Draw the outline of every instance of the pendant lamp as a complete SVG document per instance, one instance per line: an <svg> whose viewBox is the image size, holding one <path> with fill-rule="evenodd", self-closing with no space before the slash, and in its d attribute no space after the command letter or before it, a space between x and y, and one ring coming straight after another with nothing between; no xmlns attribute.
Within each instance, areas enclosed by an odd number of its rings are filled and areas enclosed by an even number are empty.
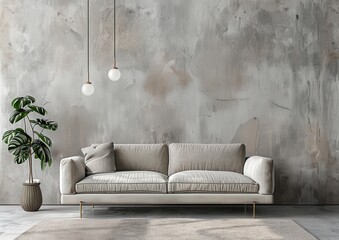
<svg viewBox="0 0 339 240"><path fill-rule="evenodd" d="M113 46L113 68L109 70L108 75L109 79L113 81L117 81L120 79L121 75L121 73L119 69L117 68L116 63L116 0L113 0L114 10L113 8L114 18L114 26L113 37L114 41Z"/></svg>
<svg viewBox="0 0 339 240"><path fill-rule="evenodd" d="M90 79L89 68L89 40L90 42L89 33L89 29L90 13L89 4L89 0L87 0L87 81L83 83L82 88L82 93L87 96L89 96L93 94L94 92L94 87L92 83L91 83L89 79Z"/></svg>

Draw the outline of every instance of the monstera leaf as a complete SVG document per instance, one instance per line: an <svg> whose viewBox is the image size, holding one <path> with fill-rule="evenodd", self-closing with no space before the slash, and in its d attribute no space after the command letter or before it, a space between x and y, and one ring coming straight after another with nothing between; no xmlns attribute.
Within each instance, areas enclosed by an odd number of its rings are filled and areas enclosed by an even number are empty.
<svg viewBox="0 0 339 240"><path fill-rule="evenodd" d="M47 112L43 107L41 107L34 105L28 105L27 107L31 109L33 111L39 114L44 116Z"/></svg>
<svg viewBox="0 0 339 240"><path fill-rule="evenodd" d="M19 132L23 132L24 134L24 130L20 128L17 128L13 130L9 130L4 133L2 139L6 145L7 144L8 144L13 137Z"/></svg>
<svg viewBox="0 0 339 240"><path fill-rule="evenodd" d="M57 122L46 119L38 119L38 118L35 120L30 120L30 122L39 126L44 129L46 129L54 131L58 128L58 126Z"/></svg>
<svg viewBox="0 0 339 240"><path fill-rule="evenodd" d="M11 104L13 107L13 108L17 110L20 109L24 108L26 106L35 102L35 98L34 98L31 96L28 95L24 97L18 97L13 100Z"/></svg>
<svg viewBox="0 0 339 240"><path fill-rule="evenodd" d="M50 150L46 144L40 140L34 140L32 144L32 147L35 154L35 158L37 158L40 160L41 164L41 169L44 170L46 166L47 162L49 166L51 166L52 160Z"/></svg>
<svg viewBox="0 0 339 240"><path fill-rule="evenodd" d="M16 110L12 113L12 114L9 120L12 124L17 122L26 117L32 110L26 110L21 108Z"/></svg>
<svg viewBox="0 0 339 240"><path fill-rule="evenodd" d="M27 152L22 152L22 154L16 155L14 158L14 162L18 164L22 164L23 163L28 159L29 159L30 155L30 151L25 151Z"/></svg>
<svg viewBox="0 0 339 240"><path fill-rule="evenodd" d="M31 143L31 137L24 132L22 131L17 131L13 130L15 131L14 135L10 140L8 144L8 151L15 156L15 163L16 161L19 165L20 164L24 162L28 159L30 155Z"/></svg>
<svg viewBox="0 0 339 240"><path fill-rule="evenodd" d="M52 141L46 136L41 133L40 133L36 131L34 131L35 135L36 133L40 139L41 140L50 147L51 147L52 143Z"/></svg>

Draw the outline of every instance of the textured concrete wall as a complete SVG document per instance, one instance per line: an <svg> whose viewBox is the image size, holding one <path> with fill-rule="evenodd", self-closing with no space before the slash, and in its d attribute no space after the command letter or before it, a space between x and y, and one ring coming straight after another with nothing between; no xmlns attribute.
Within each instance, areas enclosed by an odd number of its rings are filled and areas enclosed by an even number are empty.
<svg viewBox="0 0 339 240"><path fill-rule="evenodd" d="M49 117L58 121L60 125L59 131L49 135L54 141L53 153L54 162L51 168L42 173L36 161L34 177L41 178L44 203L59 203L58 179L59 175L59 162L62 157L80 154L80 148L94 142L114 141L120 143L187 142L210 143L246 142L249 155L258 154L274 158L276 171L276 189L275 202L280 203L339 203L339 78L339 2L335 0L256 0L250 1L232 0L139 0L117 1L118 65L122 72L121 82L110 82L107 77L107 71L111 67L112 51L112 0L91 0L91 80L95 86L95 95L85 98L80 91L86 72L86 0L0 0L0 133L11 127L7 116L11 113L10 100L17 96L31 94L41 103L48 102ZM1 142L0 169L0 203L18 203L22 183L27 177L27 165L15 165L5 146Z"/></svg>

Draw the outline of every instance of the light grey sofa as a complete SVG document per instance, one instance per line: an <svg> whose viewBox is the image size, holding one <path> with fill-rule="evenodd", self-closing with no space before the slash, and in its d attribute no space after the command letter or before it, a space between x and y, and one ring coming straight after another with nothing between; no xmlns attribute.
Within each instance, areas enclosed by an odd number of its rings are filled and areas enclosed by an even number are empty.
<svg viewBox="0 0 339 240"><path fill-rule="evenodd" d="M114 150L115 162L117 171L110 173L102 173L86 176L86 166L83 157L77 156L62 159L60 165L60 187L62 204L80 204L80 215L82 218L82 204L89 204L225 204L253 204L253 216L255 216L255 204L273 204L274 180L274 171L272 159L258 156L252 156L245 161L245 146L241 144L192 144L174 143L169 145L163 144L114 144Z"/></svg>

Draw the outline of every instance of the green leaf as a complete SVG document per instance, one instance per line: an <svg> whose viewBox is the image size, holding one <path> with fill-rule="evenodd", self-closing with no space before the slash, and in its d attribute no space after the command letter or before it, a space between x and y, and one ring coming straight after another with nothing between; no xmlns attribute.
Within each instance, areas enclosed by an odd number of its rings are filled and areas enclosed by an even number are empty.
<svg viewBox="0 0 339 240"><path fill-rule="evenodd" d="M51 164L52 158L50 151L50 150L46 144L40 140L34 140L32 144L32 147L34 152L37 157L41 162L41 169L44 170L46 165L46 163Z"/></svg>
<svg viewBox="0 0 339 240"><path fill-rule="evenodd" d="M45 170L46 166L46 162L42 161L40 161L41 170Z"/></svg>
<svg viewBox="0 0 339 240"><path fill-rule="evenodd" d="M47 112L43 107L35 106L37 105L28 105L28 109L29 108L33 111L39 114L44 116Z"/></svg>
<svg viewBox="0 0 339 240"><path fill-rule="evenodd" d="M16 156L22 155L20 157L20 158L27 157L27 153L29 156L31 145L31 137L24 132L18 131L14 133L16 134L11 139L9 142L8 147L8 151L12 154Z"/></svg>
<svg viewBox="0 0 339 240"><path fill-rule="evenodd" d="M46 136L36 131L34 131L35 135L36 133L40 139L46 144L50 147L52 146L52 141Z"/></svg>
<svg viewBox="0 0 339 240"><path fill-rule="evenodd" d="M9 130L7 131L6 131L3 135L2 139L4 143L8 144L9 139L12 135L13 137L13 134L14 130Z"/></svg>
<svg viewBox="0 0 339 240"><path fill-rule="evenodd" d="M23 163L27 160L28 160L30 155L30 151L26 151L28 152L23 152L20 154L14 157L14 162L18 164L22 164Z"/></svg>
<svg viewBox="0 0 339 240"><path fill-rule="evenodd" d="M38 118L35 120L30 120L31 123L39 125L41 128L50 130L54 131L57 130L58 126L58 123L57 122L45 119L38 119Z"/></svg>
<svg viewBox="0 0 339 240"><path fill-rule="evenodd" d="M25 107L26 106L35 102L35 99L31 96L28 95L24 97L18 97L13 100L11 104L13 107L13 108L17 109L17 110Z"/></svg>
<svg viewBox="0 0 339 240"><path fill-rule="evenodd" d="M17 122L26 117L32 110L18 109L14 111L11 116L9 120L12 124Z"/></svg>
<svg viewBox="0 0 339 240"><path fill-rule="evenodd" d="M16 135L17 132L24 132L24 130L20 128L17 128L13 130L9 130L4 133L2 139L6 145L7 144L8 144L12 138Z"/></svg>

